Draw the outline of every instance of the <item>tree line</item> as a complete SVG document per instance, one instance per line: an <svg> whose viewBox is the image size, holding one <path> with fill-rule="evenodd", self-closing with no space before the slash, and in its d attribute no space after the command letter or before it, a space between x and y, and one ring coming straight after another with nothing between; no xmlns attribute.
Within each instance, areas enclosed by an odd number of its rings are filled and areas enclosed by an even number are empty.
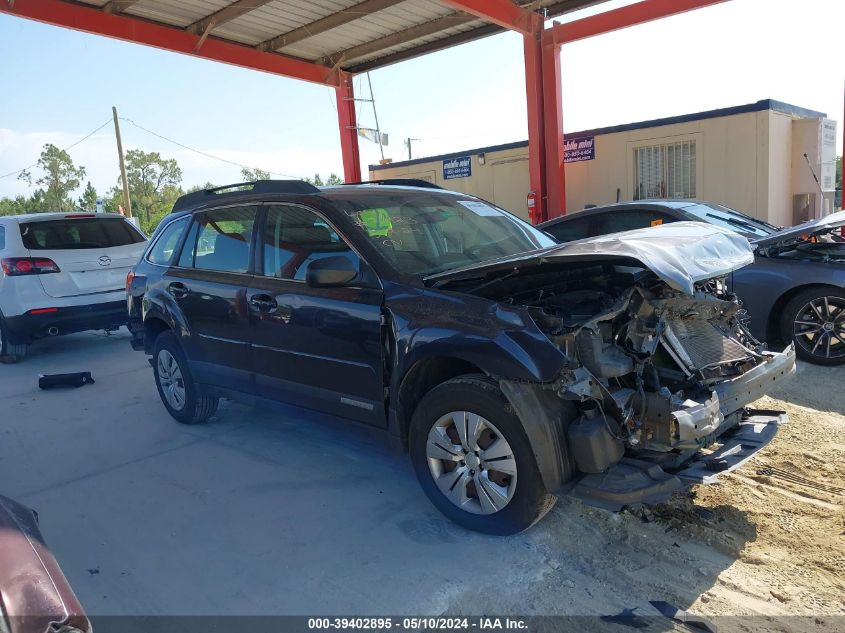
<svg viewBox="0 0 845 633"><path fill-rule="evenodd" d="M68 152L46 143L34 168L21 171L18 178L34 189L29 195L0 198L0 215L12 215L25 213L82 211L93 212L97 211L97 200L101 198L105 212L119 212L123 205L123 189L119 176L116 184L101 196L89 180L85 180L86 168L75 164ZM186 193L214 187L210 182L184 190L181 185L183 175L176 159L162 157L159 153L133 149L127 151L125 157L128 189L133 213L139 220L142 229L149 235L168 212L177 198ZM260 169L242 168L240 176L243 182L271 179L270 173ZM319 174L305 180L318 186L340 184L344 181L333 173L324 181ZM81 190L77 198L73 196ZM87 183L82 187L83 179Z"/></svg>

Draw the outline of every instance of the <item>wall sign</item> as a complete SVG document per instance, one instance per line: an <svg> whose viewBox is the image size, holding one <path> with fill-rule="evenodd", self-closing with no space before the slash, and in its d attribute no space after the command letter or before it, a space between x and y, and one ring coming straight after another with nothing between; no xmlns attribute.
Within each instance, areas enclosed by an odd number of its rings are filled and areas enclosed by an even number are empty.
<svg viewBox="0 0 845 633"><path fill-rule="evenodd" d="M445 180L457 178L471 177L471 165L472 163L471 156L465 156L451 159L446 159L442 161L443 179Z"/></svg>
<svg viewBox="0 0 845 633"><path fill-rule="evenodd" d="M595 159L595 151L594 136L585 136L581 137L564 137L564 162L567 163L591 160Z"/></svg>

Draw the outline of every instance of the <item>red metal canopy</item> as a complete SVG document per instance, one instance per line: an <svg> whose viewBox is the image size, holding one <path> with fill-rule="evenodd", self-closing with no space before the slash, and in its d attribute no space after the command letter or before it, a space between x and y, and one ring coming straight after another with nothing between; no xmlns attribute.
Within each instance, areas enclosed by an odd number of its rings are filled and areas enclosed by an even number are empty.
<svg viewBox="0 0 845 633"><path fill-rule="evenodd" d="M560 49L563 44L726 0L643 0L629 6L546 28L546 20L608 0L0 0L0 12L12 15L311 82L335 87L345 180L358 181L361 175L352 75L507 30L524 35L531 185L536 202L531 219L539 221L565 212L565 189L560 64Z"/></svg>

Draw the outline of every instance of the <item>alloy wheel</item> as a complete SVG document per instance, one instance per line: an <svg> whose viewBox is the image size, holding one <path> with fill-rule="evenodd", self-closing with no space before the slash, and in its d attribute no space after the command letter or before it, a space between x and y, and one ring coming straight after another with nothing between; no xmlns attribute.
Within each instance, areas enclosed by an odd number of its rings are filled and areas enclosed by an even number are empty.
<svg viewBox="0 0 845 633"><path fill-rule="evenodd" d="M487 419L468 411L453 411L443 416L434 423L428 435L426 450L430 472L440 491L454 504L464 510L476 514L492 514L503 509L513 498L517 482L517 467L512 449L502 433Z"/></svg>
<svg viewBox="0 0 845 633"><path fill-rule="evenodd" d="M812 300L803 306L797 313L793 327L794 338L797 344L810 354L821 358L832 359L845 357L845 299L833 296L823 296Z"/></svg>
<svg viewBox="0 0 845 633"><path fill-rule="evenodd" d="M161 349L158 355L157 365L159 380L163 394L171 408L176 411L180 411L184 408L186 400L186 393L185 384L181 370L174 356L165 349Z"/></svg>

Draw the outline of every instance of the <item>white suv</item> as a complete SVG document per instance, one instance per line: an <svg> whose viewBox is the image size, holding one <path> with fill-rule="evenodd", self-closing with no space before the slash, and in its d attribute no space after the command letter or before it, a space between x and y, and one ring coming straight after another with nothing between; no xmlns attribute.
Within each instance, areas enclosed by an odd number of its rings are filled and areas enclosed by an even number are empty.
<svg viewBox="0 0 845 633"><path fill-rule="evenodd" d="M24 357L31 341L38 338L95 329L116 329L127 322L125 287L127 273L139 260L146 247L146 237L121 215L112 214L57 213L39 213L0 217L0 359L11 363Z"/></svg>

